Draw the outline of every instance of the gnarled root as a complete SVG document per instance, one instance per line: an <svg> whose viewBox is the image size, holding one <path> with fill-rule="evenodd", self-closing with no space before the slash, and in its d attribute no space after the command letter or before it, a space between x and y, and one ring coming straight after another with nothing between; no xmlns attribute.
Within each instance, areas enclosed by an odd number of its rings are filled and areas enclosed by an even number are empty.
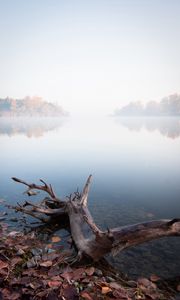
<svg viewBox="0 0 180 300"><path fill-rule="evenodd" d="M164 220L159 220L126 226L118 228L109 229L105 231L100 230L94 221L87 207L88 201L88 195L92 176L90 175L87 180L82 193L76 192L71 195L64 200L58 199L50 184L49 185L42 180L43 185L37 185L33 183L30 184L14 177L12 179L29 187L26 193L30 196L34 195L36 190L41 190L48 193L49 197L44 199L38 204L34 204L28 201L27 201L22 205L19 204L13 208L17 211L22 212L38 219L43 222L48 223L52 221L54 217L59 218L59 222L61 222L61 217L67 215L69 220L71 235L79 254L81 254L76 259L84 255L90 257L96 261L103 257L106 254L110 252L115 255L122 250L145 242L163 237L172 236L180 236L180 219Z"/></svg>

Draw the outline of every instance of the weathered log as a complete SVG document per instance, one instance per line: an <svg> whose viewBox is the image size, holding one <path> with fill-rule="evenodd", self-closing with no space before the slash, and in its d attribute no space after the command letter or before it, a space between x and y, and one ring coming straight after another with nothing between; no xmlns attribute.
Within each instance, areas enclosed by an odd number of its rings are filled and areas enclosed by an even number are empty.
<svg viewBox="0 0 180 300"><path fill-rule="evenodd" d="M103 257L106 254L110 252L115 255L122 250L145 242L163 237L172 236L180 236L180 219L164 220L158 220L111 229L104 231L97 227L87 207L89 190L92 177L91 174L88 178L81 195L78 191L72 194L64 200L57 198L53 190L51 185L49 185L42 180L43 185L30 184L14 177L12 179L29 187L26 193L31 196L35 193L29 193L29 191L42 190L48 193L50 197L44 199L38 204L34 204L28 201L27 201L22 205L19 204L13 208L16 210L32 216L46 223L52 222L55 216L61 223L61 217L67 215L69 219L70 229L72 237L78 251L78 255L77 258L79 259L83 256L87 256L96 261Z"/></svg>

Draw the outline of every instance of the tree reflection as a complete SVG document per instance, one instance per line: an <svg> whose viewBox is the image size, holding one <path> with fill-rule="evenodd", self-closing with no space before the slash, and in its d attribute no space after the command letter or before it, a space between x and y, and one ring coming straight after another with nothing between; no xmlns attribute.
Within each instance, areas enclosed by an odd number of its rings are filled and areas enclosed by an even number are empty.
<svg viewBox="0 0 180 300"><path fill-rule="evenodd" d="M126 127L130 130L133 131L139 131L143 129L144 128L149 131L159 131L162 135L172 139L177 139L180 135L180 118L176 117L120 117L116 118L117 122Z"/></svg>
<svg viewBox="0 0 180 300"><path fill-rule="evenodd" d="M30 118L32 117L26 118L20 118L22 117L15 118L11 117L7 118L0 117L0 135L4 135L13 136L19 134L25 135L30 138L32 137L36 137L37 138L43 136L46 132L55 130L56 129L62 126L63 122L63 118L46 118L48 117L40 118Z"/></svg>

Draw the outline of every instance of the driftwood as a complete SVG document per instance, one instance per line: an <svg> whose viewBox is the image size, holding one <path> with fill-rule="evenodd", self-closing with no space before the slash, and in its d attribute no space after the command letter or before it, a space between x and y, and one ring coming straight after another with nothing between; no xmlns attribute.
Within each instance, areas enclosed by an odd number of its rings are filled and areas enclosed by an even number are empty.
<svg viewBox="0 0 180 300"><path fill-rule="evenodd" d="M28 201L21 205L19 204L13 208L17 211L30 215L46 223L51 223L55 218L60 223L64 216L68 216L70 229L73 240L78 251L77 259L80 259L84 256L91 257L95 262L101 258L106 254L110 252L114 255L122 250L145 242L163 237L172 236L180 236L180 219L164 220L164 219L147 222L116 228L110 229L103 231L95 224L87 206L88 202L88 195L92 176L90 175L83 189L82 193L76 192L72 194L66 199L62 200L57 197L51 185L49 185L42 180L40 180L43 185L30 184L24 181L14 177L12 179L17 182L26 185L28 188L26 192L30 196L35 194L35 190L41 190L48 193L50 197L46 197L43 201L36 205Z"/></svg>

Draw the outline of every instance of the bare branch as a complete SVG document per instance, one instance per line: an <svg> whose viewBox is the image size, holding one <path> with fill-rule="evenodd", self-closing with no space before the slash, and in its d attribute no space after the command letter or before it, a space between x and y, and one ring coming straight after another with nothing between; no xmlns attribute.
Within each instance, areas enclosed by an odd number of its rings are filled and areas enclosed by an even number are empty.
<svg viewBox="0 0 180 300"><path fill-rule="evenodd" d="M171 220L158 220L147 222L131 225L126 226L118 228L111 229L111 235L113 236L114 240L112 247L112 252L113 250L114 255L120 251L139 244L163 237L174 236L180 236L180 219L175 219Z"/></svg>
<svg viewBox="0 0 180 300"><path fill-rule="evenodd" d="M82 206L87 206L87 202L89 190L92 177L92 176L91 174L88 178L83 190L81 198L80 203Z"/></svg>
<svg viewBox="0 0 180 300"><path fill-rule="evenodd" d="M33 183L28 183L22 180L15 177L12 177L12 179L16 182L21 183L27 186L28 186L28 190L26 192L28 195L35 194L30 191L35 189L37 190L41 190L46 192L50 195L53 200L57 202L61 202L62 201L58 199L55 194L52 188L52 186L47 184L44 180L40 179L40 181L45 185L37 185Z"/></svg>
<svg viewBox="0 0 180 300"><path fill-rule="evenodd" d="M52 208L45 208L44 206L44 208L34 204L28 201L26 201L23 205L19 206L22 207L31 206L32 208L31 210L32 212L36 212L47 215L48 216L52 216L53 214L53 216L62 214L63 213L64 215L64 210L61 209L63 208L54 209L56 208L50 209Z"/></svg>
<svg viewBox="0 0 180 300"><path fill-rule="evenodd" d="M8 207L13 209L18 212L22 212L35 218L40 220L41 222L45 223L49 223L49 218L45 218L38 215L31 210L26 209L22 206L18 205L20 206L8 206Z"/></svg>
<svg viewBox="0 0 180 300"><path fill-rule="evenodd" d="M83 216L83 217L85 221L90 227L94 234L97 235L103 234L103 232L97 227L92 218L92 217L86 214L84 215Z"/></svg>

